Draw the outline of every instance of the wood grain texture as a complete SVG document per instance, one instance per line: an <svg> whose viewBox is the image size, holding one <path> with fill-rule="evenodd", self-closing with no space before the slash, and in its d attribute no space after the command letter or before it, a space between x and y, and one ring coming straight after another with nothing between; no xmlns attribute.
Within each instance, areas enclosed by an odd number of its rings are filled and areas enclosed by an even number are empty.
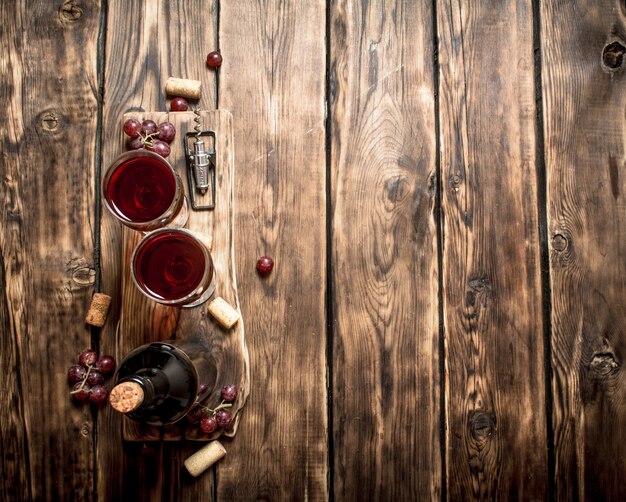
<svg viewBox="0 0 626 502"><path fill-rule="evenodd" d="M550 243L552 310L553 423L554 427L556 500L626 500L626 458L622 447L626 439L626 374L623 367L626 356L626 264L623 259L626 246L625 212L626 134L624 115L626 104L624 61L619 59L626 45L626 6L622 1L605 0L592 3L577 1L567 3L548 1L541 4L542 61L546 163L548 186L548 236Z"/></svg>
<svg viewBox="0 0 626 502"><path fill-rule="evenodd" d="M625 144L626 4L621 0L466 1L350 0L135 0L108 2L96 0L0 1L0 198L0 500L202 501L209 500L625 500L626 381ZM202 80L201 108L212 111L218 99L233 115L235 254L238 287L251 361L251 393L234 439L223 439L228 455L197 480L186 474L182 461L203 445L197 441L123 441L121 416L107 409L72 404L64 374L78 352L99 337L82 323L96 282L114 301L98 349L122 359L128 341L118 329L124 292L131 292L126 266L133 239L106 211L98 221L99 174L119 153L123 114L167 110L164 84L169 75ZM203 320L154 305L149 313L138 295L132 306L151 319L152 334L168 339L175 328L195 331ZM276 267L268 278L260 278L253 267L263 253L275 257ZM225 60L218 76L205 65L206 54L219 45ZM540 245L538 229L546 183L547 242ZM550 269L540 282L540 248L550 255ZM536 105L533 78L540 76L543 101ZM538 26L535 53L541 74L533 71L533 25ZM100 227L101 252L94 257L96 228ZM543 132L535 119L538 106L543 106ZM546 397L545 364L553 366ZM553 466L547 452L554 439Z"/></svg>
<svg viewBox="0 0 626 502"><path fill-rule="evenodd" d="M532 12L530 2L468 2L470 1L437 2L440 74L440 120L444 323L446 351L446 402L447 492L450 500L473 499L514 500L543 500L548 497L546 438L544 359L536 173L536 116L533 76Z"/></svg>
<svg viewBox="0 0 626 502"><path fill-rule="evenodd" d="M215 1L195 0L180 2L135 0L127 2L112 2L108 4L106 48L105 89L102 141L103 145L102 172L120 152L119 136L124 114L129 111L165 111L168 106L164 88L168 76L197 79L202 82L203 95L198 104L204 109L213 109L215 101L215 74L206 68L205 59L208 48L215 47ZM194 481L186 480L181 471L183 458L194 450L192 446L182 445L170 447L165 444L143 445L131 445L122 443L121 416L106 407L98 416L97 472L99 500L156 500L172 498L174 490L179 500L199 500L211 498L211 476L205 476ZM108 321L103 330L100 343L101 352L110 353L120 359L123 355L118 345L116 331L120 315L122 276L121 270L122 226L103 209L101 224L101 290L114 297Z"/></svg>
<svg viewBox="0 0 626 502"><path fill-rule="evenodd" d="M97 76L96 68L100 2L85 1L75 15L45 1L17 1L0 4L0 39L3 47L1 80L0 135L3 150L0 161L1 187L0 251L2 294L0 301L0 382L0 442L0 500L90 500L93 496L93 423L89 406L75 405L70 398L65 369L73 363L81 347L90 345L90 331L82 322L89 304L95 275L93 253L94 197L94 155L97 120Z"/></svg>
<svg viewBox="0 0 626 502"><path fill-rule="evenodd" d="M144 296L132 281L131 274L132 253L143 235L139 232L123 228L122 273L120 325L117 344L122 354L126 354L138 346L155 341L173 340L196 345L198 353L189 354L198 357L202 351L209 355L218 371L213 391L203 404L215 408L220 402L219 392L224 385L234 383L239 388L238 397L231 410L234 419L226 430L221 429L210 435L203 434L197 425L189 426L185 421L166 428L149 427L130 420L124 420L124 439L133 441L190 439L204 441L215 439L221 435L234 436L249 392L249 366L243 318L231 330L223 329L207 312L207 302L195 308L177 308L160 305ZM216 171L216 208L210 211L192 211L190 206L186 227L200 237L213 243L210 248L216 276L216 289L214 295L223 298L239 311L239 301L234 263L233 194L234 189L233 142L233 126L231 113L219 111L200 112L202 130L215 131ZM157 123L168 121L175 126L178 135L171 144L171 152L168 159L183 181L185 195L190 193L187 181L183 138L186 132L192 132L195 123L193 112L131 112L124 115L120 122L133 118L140 121L151 119ZM120 151L124 151L125 145L121 142Z"/></svg>
<svg viewBox="0 0 626 502"><path fill-rule="evenodd" d="M441 477L439 384L437 234L434 214L436 186L432 11L430 2L399 1L358 3L347 1L333 2L330 22L331 36L331 98L332 276L334 341L333 346L333 381L334 493L338 500L438 500L441 495Z"/></svg>
<svg viewBox="0 0 626 502"><path fill-rule="evenodd" d="M220 46L224 59L219 78L220 107L233 112L235 135L236 200L236 242L237 276L251 360L251 394L235 440L223 443L228 452L217 468L217 500L325 500L328 491L325 338L326 325L324 295L326 275L324 105L324 39L325 1L270 1L220 2ZM267 278L260 278L255 269L256 260L265 253L275 259L274 271Z"/></svg>

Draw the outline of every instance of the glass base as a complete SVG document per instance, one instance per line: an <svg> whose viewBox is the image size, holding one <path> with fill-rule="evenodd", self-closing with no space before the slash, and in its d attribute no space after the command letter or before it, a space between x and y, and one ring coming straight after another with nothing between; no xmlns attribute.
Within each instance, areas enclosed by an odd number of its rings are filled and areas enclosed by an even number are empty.
<svg viewBox="0 0 626 502"><path fill-rule="evenodd" d="M205 292L200 298L196 300L192 303L183 305L180 307L186 308L195 307L200 305L204 303L213 295L215 288L213 287Z"/></svg>
<svg viewBox="0 0 626 502"><path fill-rule="evenodd" d="M189 304L181 305L181 307L187 308L191 307L195 307L200 305L204 303L214 294L216 288L215 277L214 272L212 277L211 282L205 292L196 300Z"/></svg>

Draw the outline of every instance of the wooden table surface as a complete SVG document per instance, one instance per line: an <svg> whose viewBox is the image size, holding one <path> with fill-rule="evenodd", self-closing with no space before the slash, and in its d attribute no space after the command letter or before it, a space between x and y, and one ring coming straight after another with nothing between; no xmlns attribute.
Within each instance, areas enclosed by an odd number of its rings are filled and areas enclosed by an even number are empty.
<svg viewBox="0 0 626 502"><path fill-rule="evenodd" d="M179 0L18 0L0 2L1 86L0 126L1 148L0 305L0 500L234 500L626 500L626 180L625 85L626 3L622 0L385 0ZM236 271L251 366L250 395L235 438L224 441L228 456L197 480L186 475L181 464L199 443L123 443L119 416L107 409L72 404L65 373L77 353L89 345L120 358L115 331L119 309L121 228L101 207L99 183L102 172L119 151L120 118L127 111L166 111L165 81L170 75L202 80L201 108L230 110L234 123ZM94 290L114 296L113 308L104 330L90 329L82 322ZM272 275L262 280L255 271L256 259L267 253L277 262ZM225 61L217 73L205 67L206 54L219 46Z"/></svg>

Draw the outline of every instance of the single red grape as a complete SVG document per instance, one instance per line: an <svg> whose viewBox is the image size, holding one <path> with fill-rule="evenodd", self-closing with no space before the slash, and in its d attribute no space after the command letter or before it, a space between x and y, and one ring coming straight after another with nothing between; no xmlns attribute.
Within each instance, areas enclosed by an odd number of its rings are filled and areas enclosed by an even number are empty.
<svg viewBox="0 0 626 502"><path fill-rule="evenodd" d="M215 431L218 427L218 423L216 419L212 415L208 415L201 419L200 427L204 433L210 434Z"/></svg>
<svg viewBox="0 0 626 502"><path fill-rule="evenodd" d="M142 122L142 132L147 135L156 133L157 129L157 124L153 120L147 119Z"/></svg>
<svg viewBox="0 0 626 502"><path fill-rule="evenodd" d="M205 383L201 385L198 390L197 393L198 396L203 394L208 390L209 386L207 383Z"/></svg>
<svg viewBox="0 0 626 502"><path fill-rule="evenodd" d="M170 153L170 147L166 142L158 140L153 140L152 143L152 147L149 149L151 150L164 158L168 157Z"/></svg>
<svg viewBox="0 0 626 502"><path fill-rule="evenodd" d="M175 126L169 122L163 122L158 125L158 135L157 137L161 140L165 142L170 142L174 139L176 132Z"/></svg>
<svg viewBox="0 0 626 502"><path fill-rule="evenodd" d="M224 401L228 402L232 402L236 399L238 391L237 387L233 384L227 384L222 388L221 393L221 397Z"/></svg>
<svg viewBox="0 0 626 502"><path fill-rule="evenodd" d="M197 406L197 407L193 409L188 413L186 417L189 422L193 424L196 424L200 422L206 414L206 412L203 407L199 406Z"/></svg>
<svg viewBox="0 0 626 502"><path fill-rule="evenodd" d="M112 356L108 355L101 356L96 364L96 367L102 374L107 375L111 374L115 371L116 365L116 360Z"/></svg>
<svg viewBox="0 0 626 502"><path fill-rule="evenodd" d="M218 51L211 51L207 56L207 65L212 68L216 68L220 66L221 66L223 59L221 55Z"/></svg>
<svg viewBox="0 0 626 502"><path fill-rule="evenodd" d="M130 139L128 143L131 150L137 150L143 148L144 144L144 138L141 136L137 136L137 137Z"/></svg>
<svg viewBox="0 0 626 502"><path fill-rule="evenodd" d="M123 129L126 135L127 135L131 138L135 138L138 137L142 130L142 124L137 120L132 118L125 121L124 124Z"/></svg>
<svg viewBox="0 0 626 502"><path fill-rule="evenodd" d="M229 410L225 409L224 409L217 411L216 415L215 419L216 419L218 425L223 428L227 427L230 423L232 418L232 414Z"/></svg>
<svg viewBox="0 0 626 502"><path fill-rule="evenodd" d="M100 372L93 369L92 369L87 378L87 382L90 386L103 385L104 383L104 377Z"/></svg>
<svg viewBox="0 0 626 502"><path fill-rule="evenodd" d="M269 274L272 270L274 266L274 262L273 259L267 256L262 256L257 262L257 270L261 276L265 276Z"/></svg>
<svg viewBox="0 0 626 502"><path fill-rule="evenodd" d="M88 384L84 384L81 390L81 382L75 384L72 388L72 392L71 394L73 398L79 401L84 401L89 398L90 391L90 387Z"/></svg>
<svg viewBox="0 0 626 502"><path fill-rule="evenodd" d="M91 388L89 397L90 401L94 403L99 404L105 401L107 397L108 393L105 387L101 385L96 385Z"/></svg>
<svg viewBox="0 0 626 502"><path fill-rule="evenodd" d="M171 111L187 111L188 109L188 103L186 99L182 97L175 97L171 99L170 107Z"/></svg>
<svg viewBox="0 0 626 502"><path fill-rule="evenodd" d="M94 365L98 359L97 353L92 349L85 349L79 356L79 362L82 366L86 367Z"/></svg>
<svg viewBox="0 0 626 502"><path fill-rule="evenodd" d="M69 368L68 373L68 384L72 385L83 380L86 374L86 370L83 366L79 365L74 365Z"/></svg>

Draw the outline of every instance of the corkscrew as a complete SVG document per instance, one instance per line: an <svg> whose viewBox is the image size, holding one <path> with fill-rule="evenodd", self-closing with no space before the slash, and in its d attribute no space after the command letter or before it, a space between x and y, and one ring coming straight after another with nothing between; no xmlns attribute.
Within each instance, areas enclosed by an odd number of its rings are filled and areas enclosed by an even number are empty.
<svg viewBox="0 0 626 502"><path fill-rule="evenodd" d="M191 205L194 210L211 210L215 208L216 197L215 174L215 132L211 130L202 131L201 124L200 108L193 109L195 123L193 132L187 132L184 137L184 148L186 153L187 167L187 174ZM206 194L209 189L211 190L211 199L209 203L204 205L198 204L196 198L196 191L202 195ZM208 145L204 142L208 139Z"/></svg>

